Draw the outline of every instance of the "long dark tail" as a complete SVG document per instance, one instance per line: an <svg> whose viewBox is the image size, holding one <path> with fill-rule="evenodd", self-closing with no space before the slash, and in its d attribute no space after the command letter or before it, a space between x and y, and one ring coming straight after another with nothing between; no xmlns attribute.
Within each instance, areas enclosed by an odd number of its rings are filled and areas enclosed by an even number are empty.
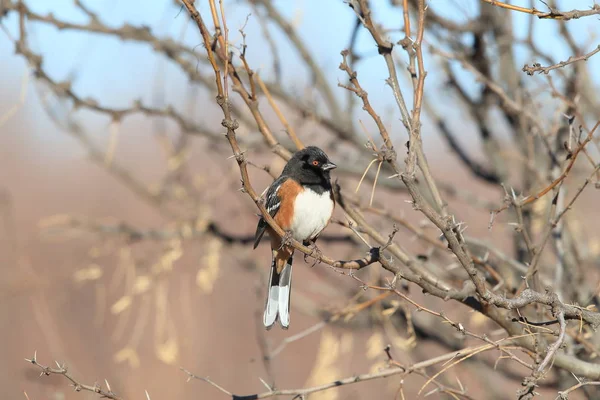
<svg viewBox="0 0 600 400"><path fill-rule="evenodd" d="M263 322L266 329L270 329L278 319L283 329L288 329L290 321L290 310L292 271L292 256L290 256L285 265L281 273L277 273L276 266L276 259L273 257L271 266L267 296L263 318Z"/></svg>

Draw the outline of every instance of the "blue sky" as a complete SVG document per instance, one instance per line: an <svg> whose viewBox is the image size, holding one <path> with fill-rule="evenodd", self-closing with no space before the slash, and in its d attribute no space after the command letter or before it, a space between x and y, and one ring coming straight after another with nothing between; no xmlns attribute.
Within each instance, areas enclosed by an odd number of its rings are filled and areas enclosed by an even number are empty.
<svg viewBox="0 0 600 400"><path fill-rule="evenodd" d="M178 68L161 57L156 57L148 46L80 32L60 31L41 23L29 23L28 28L33 49L44 55L44 66L52 76L58 79L72 78L76 90L84 96L92 96L101 102L118 106L128 106L136 97L152 103L153 85L158 76L163 76L167 103L182 104L181 94L188 87L187 80ZM341 0L278 0L276 5L298 29L308 46L314 50L335 94L344 100L346 93L336 83L345 77L337 67L341 59L339 52L347 46L354 17L352 10ZM184 10L180 13L172 1L116 0L90 0L84 3L110 25L119 26L126 23L151 26L155 35L182 38L191 46L199 45L200 41L195 25L190 24ZM367 57L358 65L359 78L364 87L371 93L371 101L384 115L386 110L394 110L392 96L384 81L387 74L384 64L367 32L361 31L358 43L359 53ZM304 67L297 67L300 59L275 26L269 26L279 46L283 62L284 82L302 89L309 77ZM247 27L248 57L253 68L262 72L263 77L269 73L270 67L268 48L264 43L258 20L251 17ZM15 86L24 72L24 63L21 57L14 54L14 48L4 33L0 33L0 50L3 61L0 66L2 86ZM72 0L30 0L26 3L39 13L53 12L60 19L83 23L87 22L87 17L74 6ZM480 0L431 0L429 4L437 13L458 21L463 21L479 12ZM539 46L556 57L557 62L571 55L566 47L558 44L557 23L553 21L537 21L536 39ZM569 22L569 26L577 41L589 50L600 44L600 23L596 16ZM241 41L238 29L251 11L246 5L238 1L225 1L231 41ZM390 7L387 0L375 0L375 18L389 28L402 28L402 15L399 9ZM524 36L527 29L528 15L511 12L517 35ZM432 60L426 59L428 73L427 90L435 90L438 83ZM591 0L570 0L559 3L562 9L588 8ZM2 21L14 35L17 31L17 17L13 13ZM518 48L517 57L522 64L534 62L522 48ZM593 71L600 71L600 55L588 61ZM207 1L197 0L201 11L207 12ZM396 41L402 37L402 32L395 32L390 35ZM397 126L398 115L391 115L387 118L394 120ZM529 4L528 0L514 3L525 6ZM536 8L545 9L544 3L538 2ZM201 54L204 50L199 46L196 50ZM29 95L35 95L31 88Z"/></svg>

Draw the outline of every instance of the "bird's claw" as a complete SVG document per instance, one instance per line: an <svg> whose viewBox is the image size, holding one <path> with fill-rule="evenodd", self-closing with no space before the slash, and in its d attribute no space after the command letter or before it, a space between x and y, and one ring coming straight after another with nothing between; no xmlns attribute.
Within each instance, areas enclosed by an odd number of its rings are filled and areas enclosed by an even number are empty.
<svg viewBox="0 0 600 400"><path fill-rule="evenodd" d="M281 238L281 244L279 248L280 251L283 247L291 246L292 242L293 235L292 231L286 231L284 235Z"/></svg>
<svg viewBox="0 0 600 400"><path fill-rule="evenodd" d="M312 243L309 243L308 247L312 249L310 254L305 254L304 257L305 262L306 262L306 258L310 256L314 258L314 262L312 263L311 268L315 266L321 259L323 255L323 254L316 244L315 242L310 242Z"/></svg>

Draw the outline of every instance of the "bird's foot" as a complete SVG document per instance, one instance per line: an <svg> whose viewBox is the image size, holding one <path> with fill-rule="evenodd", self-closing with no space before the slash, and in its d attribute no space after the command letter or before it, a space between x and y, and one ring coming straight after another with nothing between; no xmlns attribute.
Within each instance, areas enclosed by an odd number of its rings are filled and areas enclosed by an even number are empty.
<svg viewBox="0 0 600 400"><path fill-rule="evenodd" d="M323 255L323 254L316 244L315 242L307 242L309 243L305 243L311 250L311 254L305 254L304 257L305 263L307 258L308 257L312 257L314 260L311 266L311 268L315 266L321 259Z"/></svg>
<svg viewBox="0 0 600 400"><path fill-rule="evenodd" d="M292 245L293 235L292 231L286 231L284 235L281 238L281 244L279 248L279 250L280 250L285 247L290 246Z"/></svg>

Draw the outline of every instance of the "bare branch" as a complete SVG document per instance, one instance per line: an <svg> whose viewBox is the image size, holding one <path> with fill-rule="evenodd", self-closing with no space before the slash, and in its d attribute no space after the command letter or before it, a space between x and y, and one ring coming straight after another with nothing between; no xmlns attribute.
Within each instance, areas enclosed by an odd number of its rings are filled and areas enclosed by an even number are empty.
<svg viewBox="0 0 600 400"><path fill-rule="evenodd" d="M37 360L37 352L34 352L34 356L30 359L26 359L24 360L38 367L41 371L40 375L44 375L48 376L53 374L57 375L61 375L68 379L76 392L85 391L96 393L101 397L116 400L122 400L122 398L116 395L111 389L108 381L105 381L107 389L103 389L100 384L96 383L93 386L81 383L78 381L69 373L66 365L56 362L57 368L53 368L40 364Z"/></svg>
<svg viewBox="0 0 600 400"><path fill-rule="evenodd" d="M579 56L573 56L569 57L566 61L562 61L558 63L544 67L538 63L534 63L531 67L527 63L522 70L532 77L536 72L541 74L542 73L547 74L551 71L555 69L562 68L568 65L581 61L587 61L591 57L599 52L600 52L600 44L595 49L586 54Z"/></svg>
<svg viewBox="0 0 600 400"><path fill-rule="evenodd" d="M531 14L541 19L550 19L567 21L573 19L578 19L583 17L596 15L600 14L600 5L594 3L589 10L581 10L561 11L552 9L547 12L543 12L534 8L527 8L509 4L494 0L481 0L484 2L494 6L514 11Z"/></svg>

